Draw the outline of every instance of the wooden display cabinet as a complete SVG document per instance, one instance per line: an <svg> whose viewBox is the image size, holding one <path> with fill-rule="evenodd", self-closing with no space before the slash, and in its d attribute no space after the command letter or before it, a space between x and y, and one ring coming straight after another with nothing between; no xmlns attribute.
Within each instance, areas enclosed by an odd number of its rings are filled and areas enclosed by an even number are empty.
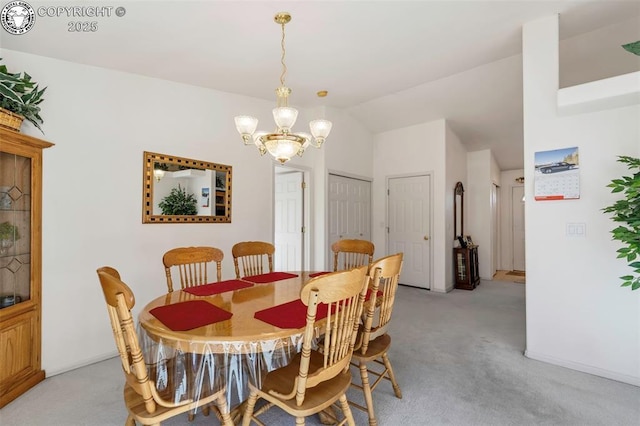
<svg viewBox="0 0 640 426"><path fill-rule="evenodd" d="M454 262L455 268L454 272L455 288L459 289L472 290L480 284L478 254L478 245L470 245L466 247L460 247L454 248Z"/></svg>
<svg viewBox="0 0 640 426"><path fill-rule="evenodd" d="M0 127L0 409L45 378L45 373L41 368L41 261L42 151L54 144Z"/></svg>

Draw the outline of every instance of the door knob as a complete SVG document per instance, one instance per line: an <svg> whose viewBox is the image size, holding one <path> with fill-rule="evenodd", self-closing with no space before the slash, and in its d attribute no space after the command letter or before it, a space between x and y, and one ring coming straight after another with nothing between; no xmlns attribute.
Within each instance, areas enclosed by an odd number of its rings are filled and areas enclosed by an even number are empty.
<svg viewBox="0 0 640 426"><path fill-rule="evenodd" d="M424 236L424 239L425 241L430 239L429 238L428 236Z"/></svg>

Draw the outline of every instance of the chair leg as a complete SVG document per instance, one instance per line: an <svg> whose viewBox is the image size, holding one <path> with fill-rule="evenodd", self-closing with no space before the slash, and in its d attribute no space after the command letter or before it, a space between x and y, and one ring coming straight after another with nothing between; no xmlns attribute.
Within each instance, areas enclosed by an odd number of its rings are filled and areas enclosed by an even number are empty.
<svg viewBox="0 0 640 426"><path fill-rule="evenodd" d="M323 411L320 411L318 414L319 419L321 424L326 425L333 425L337 422L335 420L337 417L332 405Z"/></svg>
<svg viewBox="0 0 640 426"><path fill-rule="evenodd" d="M126 426L134 426L136 425L133 416L129 415L128 416L126 420L125 425Z"/></svg>
<svg viewBox="0 0 640 426"><path fill-rule="evenodd" d="M384 353L382 356L385 367L388 371L389 379L391 380L394 391L395 394L397 398L402 399L402 393L399 386L397 382L389 359L387 353Z"/></svg>
<svg viewBox="0 0 640 426"><path fill-rule="evenodd" d="M296 417L296 422L294 423L298 426L304 426L305 424L305 418L303 417Z"/></svg>
<svg viewBox="0 0 640 426"><path fill-rule="evenodd" d="M372 391L369 383L369 379L367 366L364 362L359 365L360 372L362 388L369 418L369 426L377 426L377 422L373 406Z"/></svg>
<svg viewBox="0 0 640 426"><path fill-rule="evenodd" d="M355 422L351 411L349 405L346 395L347 394L342 394L339 399L339 400L343 413L347 420L347 424L350 426L355 426Z"/></svg>
<svg viewBox="0 0 640 426"><path fill-rule="evenodd" d="M226 398L224 395L220 395L216 400L216 404L218 408L219 413L221 417L221 421L222 425L227 426L234 426L234 422L231 418L228 408Z"/></svg>
<svg viewBox="0 0 640 426"><path fill-rule="evenodd" d="M243 418L242 426L249 426L251 421L255 404L258 398L257 392L256 394L252 392L246 402L246 406Z"/></svg>

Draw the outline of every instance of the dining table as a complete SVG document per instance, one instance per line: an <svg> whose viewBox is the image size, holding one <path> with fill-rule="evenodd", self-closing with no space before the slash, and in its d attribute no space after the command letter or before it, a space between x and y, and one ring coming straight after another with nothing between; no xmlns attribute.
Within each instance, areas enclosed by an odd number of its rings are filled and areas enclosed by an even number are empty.
<svg viewBox="0 0 640 426"><path fill-rule="evenodd" d="M300 299L300 290L311 278L327 273L322 271L294 271L290 272L275 272L219 282L173 291L150 301L139 314L138 332L144 357L148 367L150 379L154 381L158 392L167 399L178 402L188 399L196 400L225 386L228 405L237 412L249 394L248 381L259 386L267 372L285 366L301 349L306 317L306 307Z"/></svg>

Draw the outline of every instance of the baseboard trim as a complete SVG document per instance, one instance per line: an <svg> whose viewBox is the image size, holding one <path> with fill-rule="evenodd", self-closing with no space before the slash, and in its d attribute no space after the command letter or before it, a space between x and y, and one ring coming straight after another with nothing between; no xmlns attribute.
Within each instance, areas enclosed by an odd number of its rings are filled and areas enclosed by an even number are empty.
<svg viewBox="0 0 640 426"><path fill-rule="evenodd" d="M46 377L51 377L56 375L61 374L80 368L99 362L101 362L118 356L117 350L112 352L107 353L94 357L88 358L72 365L57 369L46 369Z"/></svg>
<svg viewBox="0 0 640 426"><path fill-rule="evenodd" d="M596 367L562 359L557 358L543 354L525 350L523 355L528 358L571 369L590 374L640 387L640 377L631 376Z"/></svg>
<svg viewBox="0 0 640 426"><path fill-rule="evenodd" d="M398 283L398 285L406 287L411 288L421 289L431 291L431 289L430 288L417 286L411 285L406 284Z"/></svg>

